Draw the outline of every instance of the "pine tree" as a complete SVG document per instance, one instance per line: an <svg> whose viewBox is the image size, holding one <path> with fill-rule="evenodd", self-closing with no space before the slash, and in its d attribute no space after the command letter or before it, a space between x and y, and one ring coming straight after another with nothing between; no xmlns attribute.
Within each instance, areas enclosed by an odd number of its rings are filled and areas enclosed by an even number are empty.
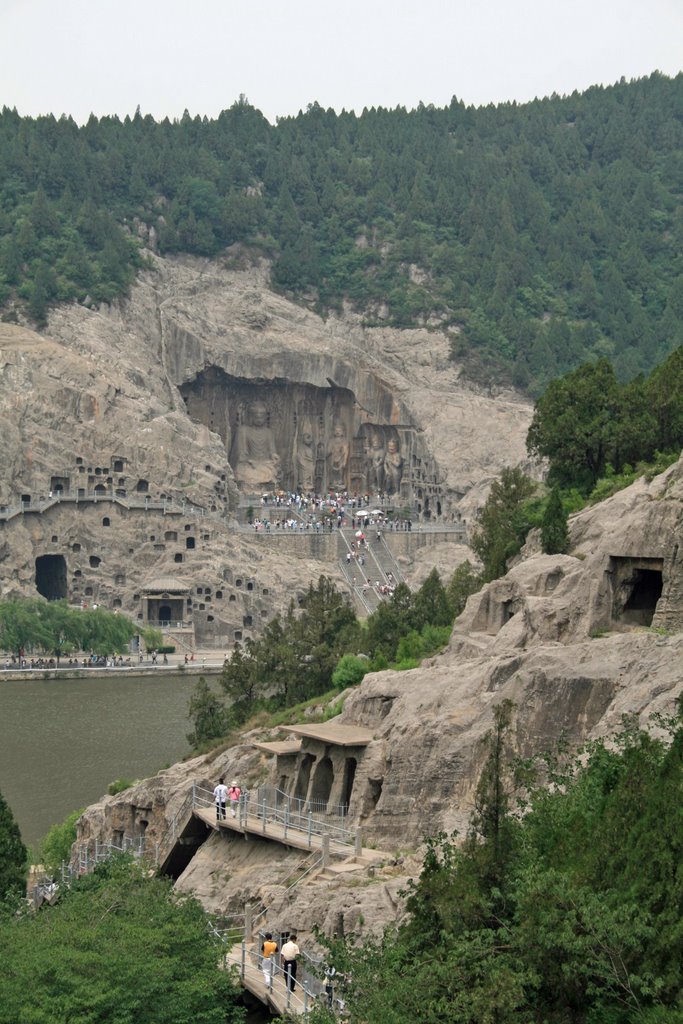
<svg viewBox="0 0 683 1024"><path fill-rule="evenodd" d="M10 898L24 895L26 886L25 879L27 860L27 850L21 838L20 830L6 801L0 792L0 901Z"/></svg>
<svg viewBox="0 0 683 1024"><path fill-rule="evenodd" d="M544 553L549 554L567 553L569 544L569 539L566 514L564 510L559 488L553 486L543 517L541 527L541 540Z"/></svg>

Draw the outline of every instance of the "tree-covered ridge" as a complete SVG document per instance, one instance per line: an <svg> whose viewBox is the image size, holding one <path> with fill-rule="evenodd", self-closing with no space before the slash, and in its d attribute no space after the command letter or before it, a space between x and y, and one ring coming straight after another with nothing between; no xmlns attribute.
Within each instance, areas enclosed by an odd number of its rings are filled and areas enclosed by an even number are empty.
<svg viewBox="0 0 683 1024"><path fill-rule="evenodd" d="M243 99L213 120L185 115L179 120L157 122L150 116L92 118L80 129L70 118L23 118L5 107L0 122L0 302L22 295L39 321L49 302L72 298L108 299L128 286L138 258L134 247L116 224L137 217L156 228L160 250L213 255L236 242L250 243L274 258L273 282L326 310L350 299L372 322L382 315L398 326L438 319L453 332L453 354L481 376L507 378L534 391L589 358L610 357L621 380L652 368L683 340L683 290L681 193L683 189L683 78L651 77L561 97L474 109L453 98L448 108L375 109L339 114L313 104L306 112L271 125Z"/></svg>

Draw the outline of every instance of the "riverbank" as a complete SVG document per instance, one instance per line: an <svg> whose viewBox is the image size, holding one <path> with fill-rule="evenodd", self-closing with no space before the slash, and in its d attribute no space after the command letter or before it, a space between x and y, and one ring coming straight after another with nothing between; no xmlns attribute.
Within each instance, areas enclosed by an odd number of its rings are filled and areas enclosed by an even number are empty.
<svg viewBox="0 0 683 1024"><path fill-rule="evenodd" d="M77 667L73 665L64 664L59 667L21 668L0 668L0 684L4 681L67 679L113 678L120 677L132 678L176 674L196 678L202 675L213 677L220 675L225 661L225 655L214 651L200 652L195 653L194 660L185 663L184 656L170 655L165 665L159 658L155 664L148 657L140 662L137 658L129 664L108 667L99 665L91 667Z"/></svg>

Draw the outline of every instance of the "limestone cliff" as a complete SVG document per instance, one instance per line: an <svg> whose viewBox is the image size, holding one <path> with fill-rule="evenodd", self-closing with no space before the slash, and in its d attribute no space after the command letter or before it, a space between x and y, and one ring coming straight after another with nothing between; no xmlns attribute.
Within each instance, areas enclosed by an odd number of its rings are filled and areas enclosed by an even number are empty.
<svg viewBox="0 0 683 1024"><path fill-rule="evenodd" d="M352 490L370 487L371 445L382 455L376 469L394 502L433 522L455 522L472 515L488 482L506 465L523 464L531 405L515 393L486 394L463 383L448 356L448 337L437 331L369 328L351 314L324 319L268 290L266 266L183 258L164 260L151 255L128 299L95 310L74 304L53 310L45 335L7 324L0 325L0 426L5 442L0 453L0 593L35 593L36 558L49 557L57 575L53 595L118 607L144 621L144 590L174 578L184 588L183 609L173 609L173 618L191 617L201 643L222 645L247 636L322 572L335 573L336 548L329 544L264 545L252 542L244 525L250 494L238 493L234 474L241 458L235 438L240 429L260 430L277 449L272 460L280 485L287 487L303 474L322 489L337 479ZM249 409L257 400L266 408L267 425L249 427ZM75 500L49 503L64 494Z"/></svg>
<svg viewBox="0 0 683 1024"><path fill-rule="evenodd" d="M511 572L471 598L455 626L448 648L413 671L372 674L346 696L339 724L370 731L357 747L339 747L321 726L302 730L301 748L285 747L272 758L249 745L270 737L253 733L238 747L189 762L87 810L78 827L81 842L111 836L113 828L139 834L142 820L150 841L162 835L193 781L208 785L220 773L235 775L250 789L270 780L289 793L318 799L324 788L330 803L347 797L349 820L362 827L365 838L389 853L382 867L351 879L320 880L299 887L294 902L283 879L305 866L291 867L292 854L269 851L259 842L247 858L241 841L213 834L183 869L177 885L197 892L211 909L233 909L249 900L267 907L269 924L310 931L315 923L330 931L343 913L350 927L378 927L401 914L401 876L417 862L403 863L406 847L418 852L424 835L466 827L485 750L482 741L492 722L492 707L506 698L515 703L514 744L522 756L552 748L561 735L574 744L618 730L623 714L636 715L644 723L652 712L670 713L683 688L683 570L678 552L683 525L683 459L653 481L642 480L600 505L583 511L571 519L571 554L551 556L533 552L533 542Z"/></svg>

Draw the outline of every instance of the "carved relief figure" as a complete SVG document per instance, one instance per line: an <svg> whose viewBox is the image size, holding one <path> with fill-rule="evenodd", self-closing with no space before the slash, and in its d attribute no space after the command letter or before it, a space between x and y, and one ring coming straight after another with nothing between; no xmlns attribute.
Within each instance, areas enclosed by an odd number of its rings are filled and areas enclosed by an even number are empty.
<svg viewBox="0 0 683 1024"><path fill-rule="evenodd" d="M303 433L298 445L296 457L296 468L297 476L296 483L303 491L312 491L314 488L314 483L316 463L316 449L313 440L313 436L309 428L306 428Z"/></svg>
<svg viewBox="0 0 683 1024"><path fill-rule="evenodd" d="M244 487L273 488L278 484L280 461L275 445L274 433L268 425L268 412L264 403L256 399L248 406L247 423L239 424L236 429L232 455L233 468L237 482Z"/></svg>
<svg viewBox="0 0 683 1024"><path fill-rule="evenodd" d="M334 433L328 447L327 458L327 482L330 487L346 487L346 471L349 455L349 445L346 439L344 428L341 424L337 424L334 429Z"/></svg>
<svg viewBox="0 0 683 1024"><path fill-rule="evenodd" d="M399 493L403 472L404 461L400 453L398 442L395 438L390 438L387 442L386 452L384 460L384 467L386 487L387 493L391 495Z"/></svg>
<svg viewBox="0 0 683 1024"><path fill-rule="evenodd" d="M384 440L382 435L379 431L375 431L372 435L371 444L368 459L368 485L371 492L378 493L384 491L385 483L385 469L384 465L385 455Z"/></svg>

